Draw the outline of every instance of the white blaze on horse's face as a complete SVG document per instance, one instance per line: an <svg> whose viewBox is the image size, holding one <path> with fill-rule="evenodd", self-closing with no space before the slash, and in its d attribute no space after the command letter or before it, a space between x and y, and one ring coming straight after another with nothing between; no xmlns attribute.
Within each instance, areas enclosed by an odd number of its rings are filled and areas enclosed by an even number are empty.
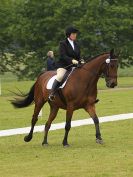
<svg viewBox="0 0 133 177"><path fill-rule="evenodd" d="M110 58L107 58L106 61L107 64L111 63L110 62Z"/></svg>

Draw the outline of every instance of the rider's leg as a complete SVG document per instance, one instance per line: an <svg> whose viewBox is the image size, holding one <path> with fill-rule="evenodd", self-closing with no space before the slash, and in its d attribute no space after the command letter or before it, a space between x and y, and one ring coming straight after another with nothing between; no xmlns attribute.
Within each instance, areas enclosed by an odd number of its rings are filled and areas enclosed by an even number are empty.
<svg viewBox="0 0 133 177"><path fill-rule="evenodd" d="M57 68L57 75L55 80L54 81L51 92L49 96L49 98L52 102L54 99L54 95L56 91L59 87L60 86L60 82L61 82L67 70L63 68L59 68L58 70Z"/></svg>

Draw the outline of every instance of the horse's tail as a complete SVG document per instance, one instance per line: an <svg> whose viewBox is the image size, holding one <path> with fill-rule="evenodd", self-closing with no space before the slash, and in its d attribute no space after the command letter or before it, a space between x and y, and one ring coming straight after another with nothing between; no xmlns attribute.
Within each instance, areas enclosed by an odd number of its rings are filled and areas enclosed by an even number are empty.
<svg viewBox="0 0 133 177"><path fill-rule="evenodd" d="M25 94L21 93L21 95L17 94L15 94L20 96L20 98L15 98L15 100L11 100L11 104L16 108L23 108L29 106L34 100L34 93L35 83L31 88L29 92L30 93Z"/></svg>

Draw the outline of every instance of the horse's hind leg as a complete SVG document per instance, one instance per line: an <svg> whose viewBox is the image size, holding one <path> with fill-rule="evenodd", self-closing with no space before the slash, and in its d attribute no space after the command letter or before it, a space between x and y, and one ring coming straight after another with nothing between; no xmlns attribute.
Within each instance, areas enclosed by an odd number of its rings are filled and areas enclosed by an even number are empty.
<svg viewBox="0 0 133 177"><path fill-rule="evenodd" d="M103 141L101 137L100 129L99 124L99 120L96 114L95 109L95 105L90 105L92 106L89 105L86 109L86 110L89 114L90 116L93 120L95 125L96 133L96 143L103 144Z"/></svg>
<svg viewBox="0 0 133 177"><path fill-rule="evenodd" d="M34 127L38 119L38 115L41 109L44 104L44 102L45 101L41 100L40 101L35 103L34 113L32 117L31 124L31 129L28 135L24 137L24 141L27 142L28 142L32 139L33 135Z"/></svg>
<svg viewBox="0 0 133 177"><path fill-rule="evenodd" d="M50 113L47 123L46 121L45 128L44 139L42 143L42 145L47 145L48 143L47 138L49 129L50 129L52 121L54 120L58 112L59 108L54 106L50 105Z"/></svg>
<svg viewBox="0 0 133 177"><path fill-rule="evenodd" d="M69 146L68 142L67 138L68 140L68 134L70 130L71 126L71 121L73 113L73 109L70 105L67 109L66 114L66 120L65 129L65 133L64 138L62 143L64 147L65 147Z"/></svg>

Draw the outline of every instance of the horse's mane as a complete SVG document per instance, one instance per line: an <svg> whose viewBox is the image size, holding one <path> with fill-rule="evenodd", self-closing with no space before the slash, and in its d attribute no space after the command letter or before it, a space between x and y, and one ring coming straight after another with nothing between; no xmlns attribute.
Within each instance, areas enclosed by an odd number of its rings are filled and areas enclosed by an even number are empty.
<svg viewBox="0 0 133 177"><path fill-rule="evenodd" d="M93 60L102 55L107 54L110 52L105 52L101 54L99 54L90 58L86 57L87 58L89 58L84 60L87 62L89 62Z"/></svg>

